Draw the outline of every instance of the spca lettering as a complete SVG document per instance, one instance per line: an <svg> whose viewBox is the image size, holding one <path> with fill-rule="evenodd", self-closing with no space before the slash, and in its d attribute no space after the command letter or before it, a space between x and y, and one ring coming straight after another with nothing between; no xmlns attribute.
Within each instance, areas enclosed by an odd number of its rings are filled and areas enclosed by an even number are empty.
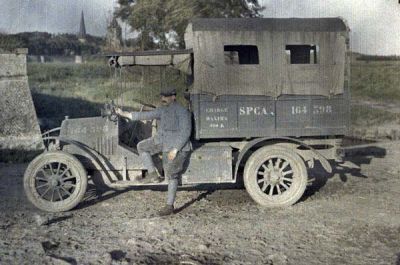
<svg viewBox="0 0 400 265"><path fill-rule="evenodd" d="M240 107L239 108L239 114L240 116L247 115L274 115L274 112L271 111L269 112L266 107L258 106L252 107L254 106L242 106Z"/></svg>

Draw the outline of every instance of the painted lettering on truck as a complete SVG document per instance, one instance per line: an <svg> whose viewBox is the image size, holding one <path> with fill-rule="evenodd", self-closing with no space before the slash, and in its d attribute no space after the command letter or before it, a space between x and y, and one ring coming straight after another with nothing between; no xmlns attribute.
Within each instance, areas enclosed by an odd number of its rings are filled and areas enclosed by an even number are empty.
<svg viewBox="0 0 400 265"><path fill-rule="evenodd" d="M256 106L242 106L240 107L239 108L239 114L240 116L247 115L245 116L252 115L269 115L273 116L274 114L274 112L270 111L268 111L266 107Z"/></svg>

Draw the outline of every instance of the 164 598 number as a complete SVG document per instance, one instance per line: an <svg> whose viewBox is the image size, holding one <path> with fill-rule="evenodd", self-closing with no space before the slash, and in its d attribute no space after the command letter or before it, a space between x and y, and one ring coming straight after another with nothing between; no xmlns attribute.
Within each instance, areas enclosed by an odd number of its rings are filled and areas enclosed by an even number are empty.
<svg viewBox="0 0 400 265"><path fill-rule="evenodd" d="M312 114L327 114L332 113L332 106L330 105L313 105L312 112ZM297 106L291 106L291 114L294 115L298 115L307 114L308 112L307 106L305 105L299 105Z"/></svg>
<svg viewBox="0 0 400 265"><path fill-rule="evenodd" d="M307 106L305 105L301 105L297 106L293 106L291 107L291 111L292 115L307 114Z"/></svg>
<svg viewBox="0 0 400 265"><path fill-rule="evenodd" d="M327 114L332 113L332 106L330 105L314 105L313 108L313 114Z"/></svg>

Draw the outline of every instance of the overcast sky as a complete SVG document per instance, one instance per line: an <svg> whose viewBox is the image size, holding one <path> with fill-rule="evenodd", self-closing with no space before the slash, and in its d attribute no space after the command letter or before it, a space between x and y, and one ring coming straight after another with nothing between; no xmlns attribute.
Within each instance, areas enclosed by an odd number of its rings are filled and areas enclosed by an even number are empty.
<svg viewBox="0 0 400 265"><path fill-rule="evenodd" d="M299 0L263 0L259 1L265 6L264 16L269 17L335 17L340 16L347 20L351 30L351 45L353 50L373 54L387 54L385 55L395 54L400 55L400 5L398 0Z"/></svg>
<svg viewBox="0 0 400 265"><path fill-rule="evenodd" d="M351 29L351 42L353 50L371 54L395 54L400 55L400 5L397 0L263 0L259 2L267 7L263 14L267 17L334 17L341 16L347 20ZM46 31L54 33L63 32L75 33L79 30L80 13L82 9L85 14L86 29L89 34L100 35L105 35L106 21L110 18L115 0L0 0L0 31L12 33L24 31Z"/></svg>
<svg viewBox="0 0 400 265"><path fill-rule="evenodd" d="M0 0L0 31L4 31L12 33L24 31L45 31L55 33L63 32L76 33L79 31L79 26L81 11L84 10L86 29L87 33L94 35L104 35L106 31L107 19L111 18L114 0Z"/></svg>

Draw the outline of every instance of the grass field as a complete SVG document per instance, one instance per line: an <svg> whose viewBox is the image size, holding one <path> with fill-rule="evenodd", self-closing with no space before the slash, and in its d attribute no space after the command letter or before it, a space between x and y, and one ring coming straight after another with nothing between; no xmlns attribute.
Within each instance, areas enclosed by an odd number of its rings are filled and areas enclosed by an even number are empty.
<svg viewBox="0 0 400 265"><path fill-rule="evenodd" d="M351 68L351 85L353 98L366 99L371 99L379 101L383 101L400 102L400 61L379 61L373 62L357 61L353 61Z"/></svg>
<svg viewBox="0 0 400 265"><path fill-rule="evenodd" d="M362 126L378 126L386 124L391 124L400 125L400 60L358 61L352 59L351 70L351 93L353 101L359 103L365 101L365 103L352 106L351 120L353 127ZM394 111L387 108L375 108L367 103L371 101L380 103L383 106L390 104L398 106Z"/></svg>
<svg viewBox="0 0 400 265"><path fill-rule="evenodd" d="M367 105L353 105L351 108L351 123L353 127L362 126L376 126L390 123L393 124L400 124L400 114L391 112L386 110L372 108Z"/></svg>
<svg viewBox="0 0 400 265"><path fill-rule="evenodd" d="M28 72L30 86L39 118L53 120L55 127L67 114L71 117L83 117L99 115L101 106L106 102L113 100L120 105L137 109L138 105L132 99L138 99L154 105L158 103L161 82L178 87L180 91L186 90L185 76L171 70L167 71L165 80L161 81L159 67L143 70L139 67L131 67L128 72L119 72L108 66L105 60L98 60L84 64L62 63L49 63L45 64L35 63L28 63ZM370 100L384 102L400 103L400 61L361 61L353 60L351 67L351 88L352 98L356 100ZM364 125L369 126L383 124L389 122L397 122L400 118L398 114L382 109L374 109L366 105L352 106L352 124L356 126ZM178 98L183 102L182 97Z"/></svg>
<svg viewBox="0 0 400 265"><path fill-rule="evenodd" d="M62 63L49 63L45 64L35 63L28 63L28 69L29 81L32 92L37 93L60 97L69 97L82 99L94 102L101 103L112 99L117 100L121 100L125 99L125 104L130 104L132 98L136 98L149 101L152 103L157 100L160 87L160 75L158 67L154 67L145 71L145 78L142 78L142 72L140 67L133 67L128 71L124 69L120 71L108 66L106 62L93 62L84 64ZM167 83L183 89L184 84L182 76L178 75L174 70L167 73Z"/></svg>
<svg viewBox="0 0 400 265"><path fill-rule="evenodd" d="M132 67L129 72L117 70L108 66L106 61L97 61L83 64L63 63L28 63L28 69L29 83L38 117L42 120L51 121L49 127L55 127L65 116L76 117L84 117L100 115L100 109L103 104L112 100L117 104L121 106L133 108L138 108L140 105L135 102L134 99L146 102L154 105L158 104L160 88L160 69L156 67L145 69L143 73L140 67ZM168 85L174 85L181 91L186 88L184 76L173 70L168 70L164 82ZM180 95L179 100L183 100Z"/></svg>

